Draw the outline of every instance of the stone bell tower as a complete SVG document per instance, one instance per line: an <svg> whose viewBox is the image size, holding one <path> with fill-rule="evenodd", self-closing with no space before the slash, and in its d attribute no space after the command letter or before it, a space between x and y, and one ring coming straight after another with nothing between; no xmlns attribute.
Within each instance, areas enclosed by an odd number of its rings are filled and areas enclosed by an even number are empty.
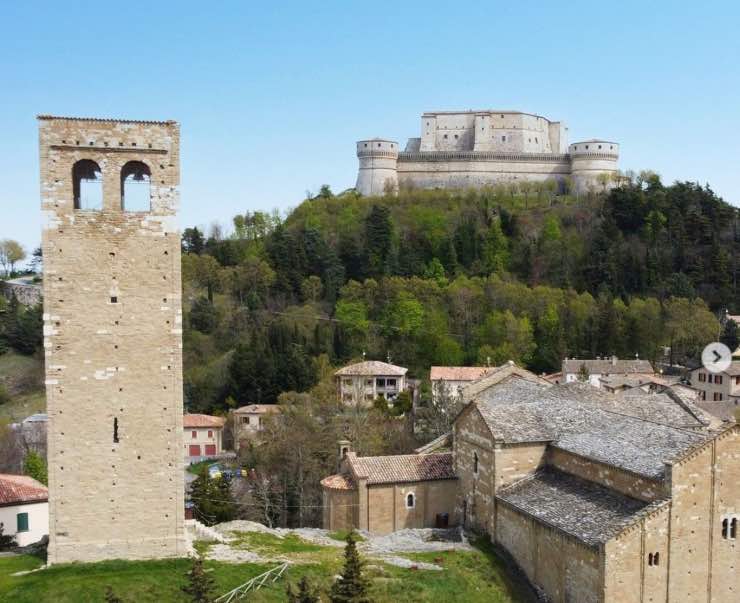
<svg viewBox="0 0 740 603"><path fill-rule="evenodd" d="M44 337L48 431L50 525L48 563L113 559L144 559L185 555L184 510L180 241L175 219L179 197L179 128L178 123L57 117L39 115L41 195L44 223L42 239L44 274Z"/></svg>

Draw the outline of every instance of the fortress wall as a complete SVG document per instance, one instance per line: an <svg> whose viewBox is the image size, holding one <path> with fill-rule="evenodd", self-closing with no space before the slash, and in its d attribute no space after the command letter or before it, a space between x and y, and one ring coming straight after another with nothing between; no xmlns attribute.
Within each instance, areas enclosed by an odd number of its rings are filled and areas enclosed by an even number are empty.
<svg viewBox="0 0 740 603"><path fill-rule="evenodd" d="M431 161L399 160L397 165L399 186L406 186L422 188L461 188L486 186L523 180L543 181L549 179L561 179L571 174L570 161L566 158L558 161L535 161L490 159L467 159L439 161Z"/></svg>

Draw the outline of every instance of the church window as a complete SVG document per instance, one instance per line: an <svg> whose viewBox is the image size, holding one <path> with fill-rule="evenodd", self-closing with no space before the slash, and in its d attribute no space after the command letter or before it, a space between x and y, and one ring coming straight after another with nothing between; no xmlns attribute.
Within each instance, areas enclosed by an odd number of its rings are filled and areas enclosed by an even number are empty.
<svg viewBox="0 0 740 603"><path fill-rule="evenodd" d="M654 552L656 553L649 553L648 558L648 565L651 566L658 566L659 564L659 552Z"/></svg>
<svg viewBox="0 0 740 603"><path fill-rule="evenodd" d="M123 167L121 171L121 208L125 211L149 211L151 207L150 198L150 189L151 173L149 167L141 161L129 161Z"/></svg>
<svg viewBox="0 0 740 603"><path fill-rule="evenodd" d="M406 497L406 508L411 509L415 507L415 497L414 493L409 493Z"/></svg>
<svg viewBox="0 0 740 603"><path fill-rule="evenodd" d="M98 210L102 209L102 173L98 164L91 160L84 159L76 162L72 168L73 193L74 205L74 209L89 210Z"/></svg>

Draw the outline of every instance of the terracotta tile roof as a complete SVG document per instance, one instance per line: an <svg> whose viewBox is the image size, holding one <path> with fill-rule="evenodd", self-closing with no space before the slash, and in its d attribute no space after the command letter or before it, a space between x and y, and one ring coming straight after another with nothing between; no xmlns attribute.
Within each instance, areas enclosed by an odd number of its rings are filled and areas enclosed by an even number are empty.
<svg viewBox="0 0 740 603"><path fill-rule="evenodd" d="M225 420L224 418L202 414L185 414L183 418L183 427L186 428L211 427L223 427Z"/></svg>
<svg viewBox="0 0 740 603"><path fill-rule="evenodd" d="M430 380L472 381L480 378L490 372L494 371L496 367L460 366L432 366L430 372Z"/></svg>
<svg viewBox="0 0 740 603"><path fill-rule="evenodd" d="M48 490L44 485L32 478L27 476L8 474L0 474L0 505L4 505L17 504L27 502L43 502L48 500Z"/></svg>
<svg viewBox="0 0 740 603"><path fill-rule="evenodd" d="M596 359L567 359L563 360L562 369L562 373L578 373L584 364L590 374L629 374L634 373L651 374L655 372L649 361L640 359L624 360L613 357L612 358Z"/></svg>
<svg viewBox="0 0 740 603"><path fill-rule="evenodd" d="M379 361L365 361L344 367L335 372L335 376L372 376L376 375L381 376L402 376L406 374L408 369L406 368Z"/></svg>
<svg viewBox="0 0 740 603"><path fill-rule="evenodd" d="M414 455L401 455L366 457L358 457L350 451L347 456L348 465L356 478L367 478L367 485L401 482L413 482L456 478L453 466L452 453L445 453Z"/></svg>
<svg viewBox="0 0 740 603"><path fill-rule="evenodd" d="M234 413L243 414L258 414L277 413L281 412L280 406L273 404L252 404L250 405L246 405L238 408L233 411Z"/></svg>
<svg viewBox="0 0 740 603"><path fill-rule="evenodd" d="M334 474L323 479L320 483L325 488L336 490L351 490L355 489L355 483L350 476L342 474Z"/></svg>

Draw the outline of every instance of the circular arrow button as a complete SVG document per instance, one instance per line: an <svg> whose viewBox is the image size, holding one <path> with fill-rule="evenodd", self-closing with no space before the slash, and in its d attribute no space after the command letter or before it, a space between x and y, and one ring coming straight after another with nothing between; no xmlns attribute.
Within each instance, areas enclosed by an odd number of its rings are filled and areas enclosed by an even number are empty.
<svg viewBox="0 0 740 603"><path fill-rule="evenodd" d="M721 342L714 342L707 345L702 352L702 364L707 370L713 373L720 373L728 369L732 361L732 354L729 348Z"/></svg>

